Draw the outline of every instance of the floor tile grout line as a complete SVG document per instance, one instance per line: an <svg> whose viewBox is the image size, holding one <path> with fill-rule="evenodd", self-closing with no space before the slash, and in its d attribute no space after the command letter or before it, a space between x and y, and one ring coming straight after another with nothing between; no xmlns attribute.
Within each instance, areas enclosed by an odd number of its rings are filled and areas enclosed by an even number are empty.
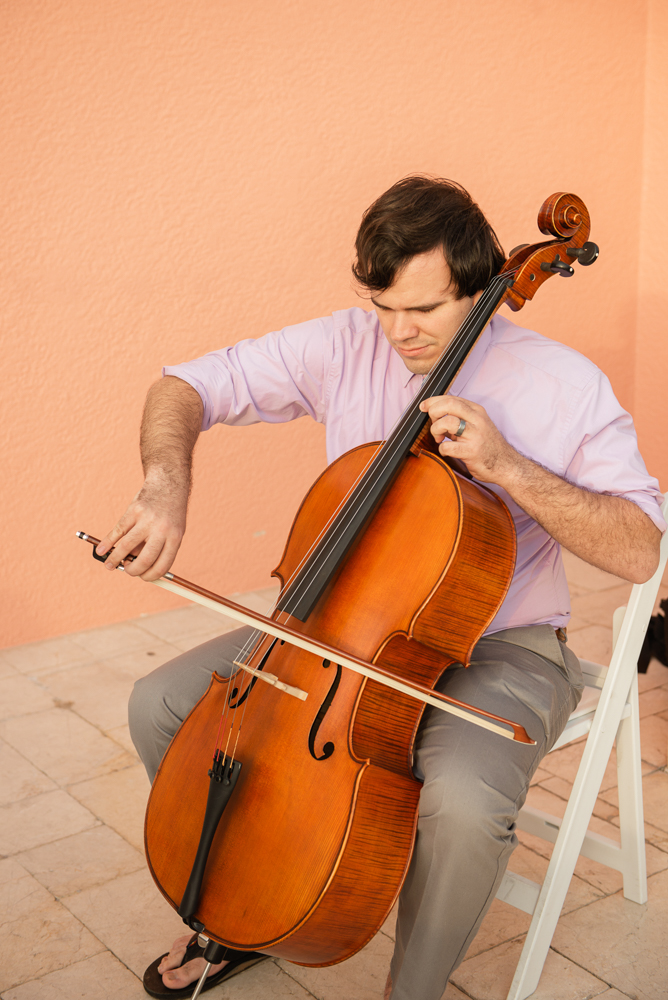
<svg viewBox="0 0 668 1000"><path fill-rule="evenodd" d="M87 957L86 959L82 959L81 962L88 960L106 952L114 953L101 941L99 937L70 910L61 903L69 915L97 941L98 941L103 950ZM36 982L55 972L71 968L75 965L81 963L77 963L69 964L61 966L60 969L53 969L41 976L28 980L26 980L20 983L16 983L7 988L9 990L17 989L32 982ZM2 995L0 995L0 1000L2 1000ZM119 957L114 955L117 959Z"/></svg>
<svg viewBox="0 0 668 1000"><path fill-rule="evenodd" d="M579 962L571 958L563 952L557 949L552 942L550 949L564 959L600 981L607 984L606 989L616 989L625 996L629 996L613 983L608 983L608 981L601 978L601 976L587 968ZM635 998L631 998L631 1000L635 1000Z"/></svg>
<svg viewBox="0 0 668 1000"><path fill-rule="evenodd" d="M319 997L306 987L294 976L286 969L282 965L277 965L278 968L302 989L316 1000L323 1000ZM276 965L278 960L275 960L274 963Z"/></svg>
<svg viewBox="0 0 668 1000"><path fill-rule="evenodd" d="M109 954L119 961L136 980L141 983L141 981L132 970L105 945L103 945L105 950L66 966L64 966L59 969L54 969L41 976L10 986L7 990L12 990L35 983L39 982L56 972L74 968L78 965L81 965L100 955ZM0 996L0 1000L5 1000L4 991ZM96 940L100 940L96 936L89 931Z"/></svg>

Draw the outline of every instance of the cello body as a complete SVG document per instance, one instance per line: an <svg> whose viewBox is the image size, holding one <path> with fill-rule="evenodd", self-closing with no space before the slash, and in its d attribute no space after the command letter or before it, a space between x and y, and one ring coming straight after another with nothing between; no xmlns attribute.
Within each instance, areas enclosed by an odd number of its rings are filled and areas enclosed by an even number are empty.
<svg viewBox="0 0 668 1000"><path fill-rule="evenodd" d="M238 781L216 831L205 873L197 916L209 937L233 948L263 952L304 965L329 965L351 956L368 942L388 915L405 878L414 839L420 784L412 774L413 744L424 706L411 698L300 649L263 636L248 662L309 693L304 702L237 672L230 680L214 674L207 692L183 724L166 753L151 792L145 826L146 860L162 893L176 909L183 896L202 827L212 746L222 712L232 706L243 714L232 756L242 764ZM453 472L438 455L417 447L404 461L399 474L305 622L277 610L272 617L341 650L433 687L452 663L467 664L472 649L496 613L511 581L515 558L515 536L511 515L496 494ZM296 515L281 562L274 572L283 585L291 579L376 452L376 443L353 449L329 466L309 491Z"/></svg>

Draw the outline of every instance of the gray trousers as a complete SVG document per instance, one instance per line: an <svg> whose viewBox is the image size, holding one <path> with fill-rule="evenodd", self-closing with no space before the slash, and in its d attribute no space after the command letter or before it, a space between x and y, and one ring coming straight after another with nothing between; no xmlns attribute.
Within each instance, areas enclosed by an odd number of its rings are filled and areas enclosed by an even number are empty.
<svg viewBox="0 0 668 1000"><path fill-rule="evenodd" d="M516 819L537 766L559 736L581 695L583 684L578 660L548 625L506 630L478 642L469 667L449 668L438 683L437 690L523 725L536 746L515 743L434 708L427 708L417 736L414 772L423 783L420 801L417 839L405 885L400 896L395 949L391 966L393 1000L440 1000L453 970L460 964L495 896L517 839L515 832ZM152 782L164 753L184 718L207 689L213 670L226 677L233 669L231 665L252 630L243 628L225 634L173 659L137 682L130 700L129 717L132 738Z"/></svg>

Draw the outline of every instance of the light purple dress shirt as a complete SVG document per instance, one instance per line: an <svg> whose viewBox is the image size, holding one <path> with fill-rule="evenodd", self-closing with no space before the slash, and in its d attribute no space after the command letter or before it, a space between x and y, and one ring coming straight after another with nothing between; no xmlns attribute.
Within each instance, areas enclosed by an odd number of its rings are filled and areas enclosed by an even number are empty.
<svg viewBox="0 0 668 1000"><path fill-rule="evenodd" d="M163 369L163 374L180 377L196 389L204 403L203 431L218 423L241 425L262 421L283 422L307 415L325 425L328 462L355 446L388 437L400 415L416 395L422 376L412 375L384 337L375 313L352 308L210 353L194 361ZM657 480L649 475L639 453L632 418L618 403L607 378L592 362L573 350L497 315L480 337L452 385L450 392L484 406L495 425L514 448L557 474L589 490L625 497L639 505L663 532L666 526L659 508L662 498ZM506 502L514 519L518 544L516 570L508 593L487 634L508 628L543 623L564 627L570 618L570 599L559 545L498 486L486 484Z"/></svg>

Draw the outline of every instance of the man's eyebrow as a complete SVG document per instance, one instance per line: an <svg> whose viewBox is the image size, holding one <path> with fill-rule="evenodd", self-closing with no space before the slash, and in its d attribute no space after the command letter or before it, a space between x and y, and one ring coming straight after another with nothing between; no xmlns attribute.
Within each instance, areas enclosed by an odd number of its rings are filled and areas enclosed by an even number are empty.
<svg viewBox="0 0 668 1000"><path fill-rule="evenodd" d="M444 298L431 303L430 303L409 307L404 311L430 311L444 303L448 299ZM378 303L372 296L370 300L376 308L387 310L391 310L391 307Z"/></svg>

